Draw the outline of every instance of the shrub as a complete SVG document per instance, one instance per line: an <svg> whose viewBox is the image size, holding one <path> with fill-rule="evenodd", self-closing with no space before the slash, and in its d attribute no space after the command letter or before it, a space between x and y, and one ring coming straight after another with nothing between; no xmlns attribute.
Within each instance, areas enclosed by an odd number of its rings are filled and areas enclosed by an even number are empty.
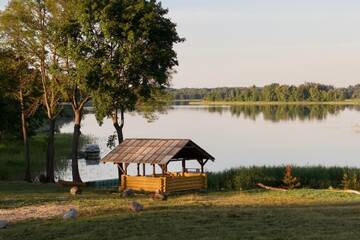
<svg viewBox="0 0 360 240"><path fill-rule="evenodd" d="M262 183L269 186L278 187L285 184L290 188L296 186L301 179L301 186L307 188L323 189L331 187L338 188L344 187L344 173L351 173L351 180L349 180L350 186L354 189L360 189L360 168L334 167L312 166L303 167L292 166L289 176L286 176L286 170L284 175L284 170L285 166L255 166L251 167L241 167L208 174L208 188L211 190L243 190L257 188L256 183ZM298 181L294 181L295 178Z"/></svg>

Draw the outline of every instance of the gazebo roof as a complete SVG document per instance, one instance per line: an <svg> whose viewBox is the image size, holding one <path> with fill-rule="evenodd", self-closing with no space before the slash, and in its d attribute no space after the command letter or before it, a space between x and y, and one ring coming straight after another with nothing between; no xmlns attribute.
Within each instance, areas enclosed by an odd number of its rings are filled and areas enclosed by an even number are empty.
<svg viewBox="0 0 360 240"><path fill-rule="evenodd" d="M125 139L122 143L115 148L102 159L102 162L125 163L135 163L160 164L167 164L168 162L183 159L187 160L194 159L208 159L214 161L214 157L212 156L196 144L191 139Z"/></svg>

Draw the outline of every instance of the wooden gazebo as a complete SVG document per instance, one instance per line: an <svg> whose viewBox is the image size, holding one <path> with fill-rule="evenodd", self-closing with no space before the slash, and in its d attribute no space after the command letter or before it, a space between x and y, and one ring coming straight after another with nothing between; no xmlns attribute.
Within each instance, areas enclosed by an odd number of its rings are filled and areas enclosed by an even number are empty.
<svg viewBox="0 0 360 240"><path fill-rule="evenodd" d="M117 165L122 173L121 178L121 189L125 189L130 188L134 190L152 191L171 192L188 190L207 189L207 175L204 171L204 166L209 160L214 161L214 157L208 153L192 141L188 139L126 139L102 159L102 162L107 163L111 162ZM182 172L168 172L168 164L171 162L182 162ZM188 169L185 162L191 160L196 160L199 164L199 169ZM137 168L137 176L128 176L128 168L130 164L136 164ZM152 165L152 174L146 175L145 168L145 164ZM161 174L157 174L155 170L157 164L161 170ZM139 169L142 167L142 175Z"/></svg>

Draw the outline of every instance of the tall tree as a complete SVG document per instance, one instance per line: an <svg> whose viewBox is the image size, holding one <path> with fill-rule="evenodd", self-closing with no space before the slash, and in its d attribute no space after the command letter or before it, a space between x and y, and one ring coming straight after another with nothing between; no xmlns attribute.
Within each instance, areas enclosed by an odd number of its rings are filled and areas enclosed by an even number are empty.
<svg viewBox="0 0 360 240"><path fill-rule="evenodd" d="M175 44L185 40L180 38L176 30L176 25L166 15L168 11L155 1L135 0L120 0L116 1L102 1L102 4L93 4L91 0L84 4L87 13L82 15L86 22L96 22L94 31L90 31L89 39L100 44L97 57L101 59L101 72L102 80L91 86L97 93L93 99L97 112L97 116L100 121L105 117L111 117L116 131L119 144L123 141L124 111L133 111L140 102L145 102L152 98L154 92L159 93L159 90L163 89L169 85L169 75L173 72L173 68L178 64L176 53L173 48ZM120 124L118 115L120 112Z"/></svg>
<svg viewBox="0 0 360 240"><path fill-rule="evenodd" d="M173 68L177 65L176 54L172 47L174 43L182 41L176 32L175 25L166 17L167 11L154 1L137 0L97 1L98 2L88 0L69 3L65 1L61 3L65 15L61 17L61 21L58 27L60 52L65 60L61 68L66 85L64 90L66 98L71 101L75 115L73 150L73 181L82 181L77 173L77 151L80 132L80 123L83 106L92 97L97 108L103 117L111 116L120 141L122 141L122 131L124 111L134 109L139 97L147 98L151 96L152 89L166 87L168 83L168 77ZM119 125L118 113L120 114L121 121Z"/></svg>
<svg viewBox="0 0 360 240"><path fill-rule="evenodd" d="M43 95L42 101L49 123L49 134L46 158L46 177L49 182L54 182L54 142L55 120L61 110L60 106L61 96L58 85L50 71L51 67L57 60L57 52L52 43L52 34L50 26L52 16L49 10L55 3L55 0L11 0L5 10L1 15L1 25L2 35L5 36L4 42L16 52L30 61L31 67L38 70L41 76L39 80L41 83Z"/></svg>
<svg viewBox="0 0 360 240"><path fill-rule="evenodd" d="M25 180L31 182L31 172L29 138L28 130L29 128L29 117L35 113L38 107L41 94L38 90L36 83L39 74L34 69L30 69L27 61L21 56L17 55L11 50L5 49L1 49L0 56L0 81L8 83L4 85L6 94L15 99L18 103L20 111L21 126L22 140L23 138L25 169Z"/></svg>
<svg viewBox="0 0 360 240"><path fill-rule="evenodd" d="M74 115L74 127L72 145L72 176L74 182L82 182L79 172L78 163L78 151L81 132L81 121L85 105L91 98L91 90L88 85L94 85L97 81L101 81L100 72L100 61L97 57L99 50L99 43L93 41L89 36L91 31L97 31L96 23L90 19L85 19L83 15L87 13L87 9L84 1L58 1L54 8L54 15L57 19L53 25L54 32L56 33L55 40L56 49L58 49L59 59L53 68L54 74L60 81L61 90L64 100L71 103L72 108ZM97 1L91 4L95 5L102 3Z"/></svg>

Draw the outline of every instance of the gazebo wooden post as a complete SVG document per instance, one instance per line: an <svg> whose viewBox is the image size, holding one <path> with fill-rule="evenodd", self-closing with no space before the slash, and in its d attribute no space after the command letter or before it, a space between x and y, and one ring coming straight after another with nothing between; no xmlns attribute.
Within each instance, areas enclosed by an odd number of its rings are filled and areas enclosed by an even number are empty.
<svg viewBox="0 0 360 240"><path fill-rule="evenodd" d="M137 176L140 176L140 163L137 163Z"/></svg>
<svg viewBox="0 0 360 240"><path fill-rule="evenodd" d="M142 166L142 171L144 173L142 173L144 177L146 175L145 170L145 163L143 163Z"/></svg>
<svg viewBox="0 0 360 240"><path fill-rule="evenodd" d="M204 161L203 159L199 159L197 160L201 166L201 173L204 173L204 167L206 163L207 163L209 159L207 159Z"/></svg>
<svg viewBox="0 0 360 240"><path fill-rule="evenodd" d="M153 177L155 177L156 176L155 165L156 164L152 164L153 168Z"/></svg>
<svg viewBox="0 0 360 240"><path fill-rule="evenodd" d="M162 174L164 177L167 171L167 164L159 164L159 165L162 170Z"/></svg>
<svg viewBox="0 0 360 240"><path fill-rule="evenodd" d="M129 165L129 163L125 163L125 165L124 172L127 177L128 173L127 175L127 169Z"/></svg>
<svg viewBox="0 0 360 240"><path fill-rule="evenodd" d="M196 161L198 161L201 167L201 173L204 173L204 168L203 159L199 159Z"/></svg>
<svg viewBox="0 0 360 240"><path fill-rule="evenodd" d="M186 170L186 163L184 158L182 161L182 174L184 177Z"/></svg>
<svg viewBox="0 0 360 240"><path fill-rule="evenodd" d="M118 174L119 172L118 176L119 182L119 186L121 183L121 177L123 173L123 170L121 165L119 164L121 163L116 163L118 170Z"/></svg>

